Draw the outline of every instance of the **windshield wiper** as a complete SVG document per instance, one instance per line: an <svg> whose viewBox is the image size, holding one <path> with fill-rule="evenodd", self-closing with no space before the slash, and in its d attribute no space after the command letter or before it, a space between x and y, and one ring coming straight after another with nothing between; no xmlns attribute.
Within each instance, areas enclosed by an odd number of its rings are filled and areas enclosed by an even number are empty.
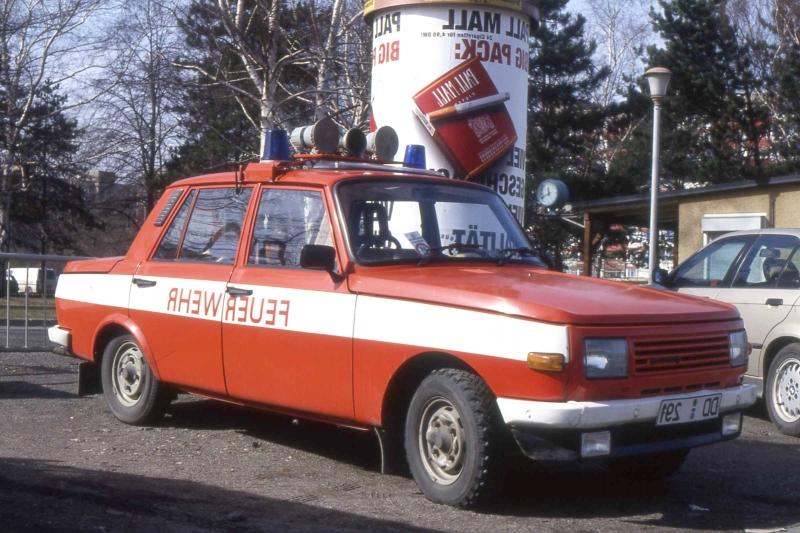
<svg viewBox="0 0 800 533"><path fill-rule="evenodd" d="M497 260L497 264L500 266L504 265L509 258L514 255L526 256L535 255L535 251L529 247L511 247L498 250L499 254Z"/></svg>
<svg viewBox="0 0 800 533"><path fill-rule="evenodd" d="M433 247L429 248L428 255L420 257L417 263L417 266L422 266L428 263L436 257L442 257L433 255L435 254L440 254L443 252L451 252L457 254L463 251L483 249L480 245L475 244L453 243L447 245L438 247Z"/></svg>

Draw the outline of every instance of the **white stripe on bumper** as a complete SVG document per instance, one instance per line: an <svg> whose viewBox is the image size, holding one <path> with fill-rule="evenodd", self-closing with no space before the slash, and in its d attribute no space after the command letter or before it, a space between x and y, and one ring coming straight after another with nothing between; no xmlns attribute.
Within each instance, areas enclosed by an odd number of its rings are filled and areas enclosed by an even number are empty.
<svg viewBox="0 0 800 533"><path fill-rule="evenodd" d="M621 400L574 402L553 402L531 401L506 398L498 398L497 403L505 423L511 425L558 428L592 429L620 425L628 423L652 421L656 419L661 402L665 400L680 399L687 399L714 394L721 394L720 413L747 408L756 401L756 386L746 384L740 386L719 390L703 390L681 395L671 395Z"/></svg>

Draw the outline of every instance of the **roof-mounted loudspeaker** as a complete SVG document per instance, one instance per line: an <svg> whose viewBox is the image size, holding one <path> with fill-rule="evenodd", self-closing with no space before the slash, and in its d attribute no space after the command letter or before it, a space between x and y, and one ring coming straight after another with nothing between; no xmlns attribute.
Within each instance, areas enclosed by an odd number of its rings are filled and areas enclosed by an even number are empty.
<svg viewBox="0 0 800 533"><path fill-rule="evenodd" d="M323 153L335 153L339 144L339 132L338 128L331 118L326 117L316 122L314 125L295 128L291 134L290 140L295 149L299 151L313 149Z"/></svg>
<svg viewBox="0 0 800 533"><path fill-rule="evenodd" d="M375 131L370 133L366 136L367 144L367 151L375 155L378 160L385 161L392 161L394 158L399 148L399 140L397 134L394 129L389 126L382 126Z"/></svg>
<svg viewBox="0 0 800 533"><path fill-rule="evenodd" d="M357 157L361 156L367 147L367 139L364 133L358 128L351 128L340 138L340 147L346 151L349 155Z"/></svg>

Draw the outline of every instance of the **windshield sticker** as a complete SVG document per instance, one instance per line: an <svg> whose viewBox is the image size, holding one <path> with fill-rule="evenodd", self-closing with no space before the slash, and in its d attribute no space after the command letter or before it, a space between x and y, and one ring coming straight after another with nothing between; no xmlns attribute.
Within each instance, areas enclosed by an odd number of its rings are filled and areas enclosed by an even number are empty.
<svg viewBox="0 0 800 533"><path fill-rule="evenodd" d="M405 236L412 245L419 256L426 256L430 255L430 246L427 242L421 235L418 231L413 231L404 234Z"/></svg>

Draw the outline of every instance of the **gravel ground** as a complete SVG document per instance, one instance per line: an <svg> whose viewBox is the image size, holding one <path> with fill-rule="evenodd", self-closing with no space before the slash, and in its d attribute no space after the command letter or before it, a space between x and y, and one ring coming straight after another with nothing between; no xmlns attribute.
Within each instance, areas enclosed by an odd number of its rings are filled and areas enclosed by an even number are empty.
<svg viewBox="0 0 800 533"><path fill-rule="evenodd" d="M408 477L379 475L377 446L371 434L248 411L216 402L181 395L161 425L148 428L130 427L116 421L107 410L101 396L77 397L77 360L48 353L18 353L0 352L0 530L131 531L282 531L293 530L358 531L371 530L512 531L755 530L800 530L800 440L779 435L758 406L746 417L744 435L738 440L693 451L682 471L663 486L635 485L592 467L547 468L524 462L517 463L496 504L477 513L428 503Z"/></svg>

